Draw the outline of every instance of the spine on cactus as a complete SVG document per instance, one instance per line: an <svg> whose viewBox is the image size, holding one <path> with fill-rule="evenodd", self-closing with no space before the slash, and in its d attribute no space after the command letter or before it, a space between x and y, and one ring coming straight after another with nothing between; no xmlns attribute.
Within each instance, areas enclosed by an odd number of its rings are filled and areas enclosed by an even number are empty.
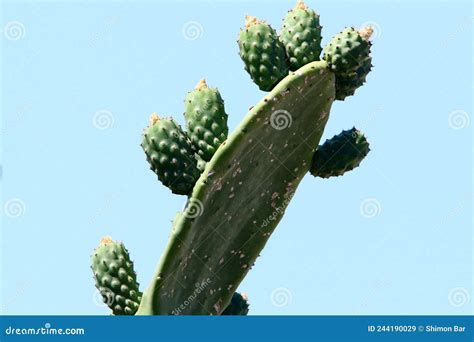
<svg viewBox="0 0 474 342"><path fill-rule="evenodd" d="M217 88L208 87L204 79L198 83L193 91L189 92L185 99L185 110L184 114L186 121L188 134L192 144L201 160L205 162L209 161L217 149L225 140L228 134L228 129L227 122L228 116L225 111L224 102Z"/></svg>
<svg viewBox="0 0 474 342"><path fill-rule="evenodd" d="M280 34L280 38L286 50L286 54L290 64L290 69L294 71L309 63L320 59L321 49L321 28L319 20L319 15L313 10L306 6L302 0L299 0L295 8L289 11L283 22L283 27Z"/></svg>
<svg viewBox="0 0 474 342"><path fill-rule="evenodd" d="M250 75L255 84L263 91L269 91L273 89L275 85L287 75L290 67L287 63L285 49L278 37L276 32L268 23L259 20L255 17L247 16L246 21L245 28L241 29L238 41L240 56L245 65L245 69Z"/></svg>
<svg viewBox="0 0 474 342"><path fill-rule="evenodd" d="M139 290L139 285L136 278L136 274L133 267L133 263L130 258L129 254L123 243L113 241L111 237L104 237L101 241L99 246L95 249L91 257L92 265L91 267L93 272L96 285L102 296L104 301L112 311L114 315L134 315L138 308L141 300L142 294Z"/></svg>
<svg viewBox="0 0 474 342"><path fill-rule="evenodd" d="M158 179L174 193L186 195L190 193L196 181L200 177L200 172L197 166L197 161L194 155L195 153L188 137L178 124L171 118L159 118L156 114L152 114L150 120L150 124L144 131L142 143L141 145L151 166L150 169L158 175Z"/></svg>

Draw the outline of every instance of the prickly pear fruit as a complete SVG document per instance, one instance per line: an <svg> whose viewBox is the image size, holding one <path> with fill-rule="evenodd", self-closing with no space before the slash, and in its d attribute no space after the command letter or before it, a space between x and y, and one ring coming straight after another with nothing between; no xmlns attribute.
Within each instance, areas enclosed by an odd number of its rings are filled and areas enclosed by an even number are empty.
<svg viewBox="0 0 474 342"><path fill-rule="evenodd" d="M371 57L367 57L355 71L345 74L341 74L336 77L336 81L335 85L336 89L336 100L344 100L348 96L353 95L356 89L357 89L365 83L366 77L371 70L372 66L371 61Z"/></svg>
<svg viewBox="0 0 474 342"><path fill-rule="evenodd" d="M283 22L283 27L279 37L285 47L287 57L289 61L291 70L296 70L310 62L319 60L321 52L321 28L319 20L319 15L313 10L307 7L302 0L299 0L295 8L289 11Z"/></svg>
<svg viewBox="0 0 474 342"><path fill-rule="evenodd" d="M250 75L255 84L263 91L269 91L281 80L288 74L289 68L287 64L284 46L278 38L276 31L267 23L251 16L247 16L245 28L240 31L238 42L240 52L240 56L245 65L245 69Z"/></svg>
<svg viewBox="0 0 474 342"><path fill-rule="evenodd" d="M236 293L233 294L231 301L227 307L222 313L221 315L247 315L249 311L248 297L245 293L240 294L236 292Z"/></svg>
<svg viewBox="0 0 474 342"><path fill-rule="evenodd" d="M136 279L136 274L133 267L133 263L130 259L129 254L123 243L114 241L109 237L104 237L101 241L99 247L96 248L91 257L92 261L92 268L97 288L103 296L103 300L113 312L114 315L134 315L138 308L141 300L142 294L139 290L139 285Z"/></svg>
<svg viewBox="0 0 474 342"><path fill-rule="evenodd" d="M371 57L369 56L371 44L369 40L373 30L370 26L358 31L350 27L338 33L324 49L324 58L328 63L330 67L336 74L336 99L340 100L344 100L346 96L352 95L358 87L364 83L367 75L371 69Z"/></svg>
<svg viewBox="0 0 474 342"><path fill-rule="evenodd" d="M190 141L186 134L176 122L170 118L159 118L156 114L152 114L149 125L144 131L142 144L141 145L145 153L153 171L158 175L159 180L175 194L189 194L200 175L192 146Z"/></svg>
<svg viewBox="0 0 474 342"><path fill-rule="evenodd" d="M352 170L357 167L370 151L369 144L363 133L353 127L351 130L344 131L330 139L327 140L323 145L319 146L313 157L312 167L310 171L313 176L324 178L328 178L334 176L340 176L347 172Z"/></svg>
<svg viewBox="0 0 474 342"><path fill-rule="evenodd" d="M369 56L371 43L368 41L373 30L369 27L360 31L358 31L351 27L349 27L336 35L324 49L324 58L328 63L331 69L337 74L352 72L356 70L365 59Z"/></svg>
<svg viewBox="0 0 474 342"><path fill-rule="evenodd" d="M209 161L217 149L227 137L228 131L227 121L228 117L225 111L224 102L217 88L209 88L203 78L198 84L193 91L189 92L185 99L185 110L184 114L186 121L188 135L199 156L205 161Z"/></svg>

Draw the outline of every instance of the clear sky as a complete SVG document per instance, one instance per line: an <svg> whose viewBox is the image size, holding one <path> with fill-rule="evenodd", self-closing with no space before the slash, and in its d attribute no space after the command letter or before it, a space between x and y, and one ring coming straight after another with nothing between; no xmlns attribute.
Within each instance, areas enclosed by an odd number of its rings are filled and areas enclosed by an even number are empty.
<svg viewBox="0 0 474 342"><path fill-rule="evenodd" d="M173 195L151 173L139 144L150 113L173 116L183 124L183 97L204 76L210 86L218 86L225 101L231 131L263 95L248 77L237 54L236 37L247 13L269 21L277 30L292 1L181 1L177 2L103 1L37 2L2 1L0 24L1 35L2 191L2 285L1 312L5 314L108 314L94 288L89 256L104 234L125 242L134 261L142 289L147 286L168 237L173 216L184 206L185 197ZM251 314L473 314L472 202L473 112L472 5L470 1L318 1L306 2L321 15L324 43L346 26L359 27L368 22L374 26L373 69L366 84L352 98L335 103L323 139L355 126L367 134L372 150L360 168L340 178L324 180L306 176L280 224L239 289L250 296Z"/></svg>

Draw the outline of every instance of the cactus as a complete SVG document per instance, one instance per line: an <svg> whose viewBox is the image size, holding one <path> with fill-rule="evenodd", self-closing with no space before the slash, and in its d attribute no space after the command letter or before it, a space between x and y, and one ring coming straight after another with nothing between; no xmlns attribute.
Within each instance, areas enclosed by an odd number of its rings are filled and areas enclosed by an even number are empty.
<svg viewBox="0 0 474 342"><path fill-rule="evenodd" d="M152 114L149 126L144 130L142 146L152 170L158 175L159 180L175 194L188 194L192 189L200 174L191 144L188 137L178 124L172 119L160 119L156 114Z"/></svg>
<svg viewBox="0 0 474 342"><path fill-rule="evenodd" d="M324 49L324 58L328 63L331 69L337 73L335 74L341 74L355 71L362 61L366 59L369 55L371 43L368 40L372 32L371 28L358 31L351 27L349 27L336 35Z"/></svg>
<svg viewBox="0 0 474 342"><path fill-rule="evenodd" d="M246 28L240 32L238 43L242 60L253 81L260 89L268 92L247 114L227 138L227 118L222 99L217 89L207 87L203 81L186 97L185 114L187 129L186 133L171 119L158 119L155 115L145 132L142 146L152 167L164 185L170 188L173 193L187 195L185 209L176 215L168 242L149 285L143 294L136 315L168 315L172 314L215 315L245 315L248 311L247 297L236 292L239 285L251 268L284 214L303 177L309 173L321 178L339 176L357 167L369 152L369 145L364 135L354 128L343 132L318 147L334 101L353 94L356 88L363 84L371 67L369 28L359 31L347 29L337 35L325 49L324 59L319 60L320 27L318 15L300 1L287 17L280 38L269 24L247 15ZM290 61L293 70L288 73Z"/></svg>
<svg viewBox="0 0 474 342"><path fill-rule="evenodd" d="M136 274L133 267L133 263L130 259L129 254L123 243L114 242L110 237L104 237L99 246L93 253L91 257L92 264L92 268L97 288L101 294L105 302L110 308L115 315L135 315L141 300L142 294L139 290L139 285L136 279Z"/></svg>
<svg viewBox="0 0 474 342"><path fill-rule="evenodd" d="M344 100L346 97L354 94L355 90L363 84L367 75L370 71L372 66L371 62L372 60L369 55L371 44L369 40L373 30L370 26L358 31L350 27L338 33L324 49L324 58L328 63L330 67L336 74L336 100Z"/></svg>
<svg viewBox="0 0 474 342"><path fill-rule="evenodd" d="M350 130L344 131L328 140L321 146L319 146L314 155L312 165L310 171L313 176L324 178L328 178L334 176L340 176L356 168L367 155L370 150L369 145L363 133L354 128Z"/></svg>
<svg viewBox="0 0 474 342"><path fill-rule="evenodd" d="M224 102L217 88L209 88L204 80L201 80L193 91L189 92L185 100L185 111L184 115L187 123L187 129L191 142L203 161L209 161L217 149L227 137L228 131L227 120L228 116L225 111Z"/></svg>
<svg viewBox="0 0 474 342"><path fill-rule="evenodd" d="M255 17L247 16L246 21L245 28L240 31L238 42L241 57L245 65L245 68L257 86L264 91L269 91L282 79L288 74L289 67L287 63L285 49L278 37L276 32L268 23L259 20Z"/></svg>
<svg viewBox="0 0 474 342"><path fill-rule="evenodd" d="M314 61L318 61L321 53L321 27L319 21L319 15L313 10L307 7L302 0L299 0L295 8L289 11L283 22L283 27L280 35L280 39L285 46L286 52L290 65L290 69L294 71L308 63Z"/></svg>
<svg viewBox="0 0 474 342"><path fill-rule="evenodd" d="M336 100L344 100L348 96L354 95L356 89L357 89L365 83L366 77L371 70L372 66L371 61L371 57L367 57L362 61L360 65L355 71L340 75L336 76L336 82L335 86L336 90Z"/></svg>
<svg viewBox="0 0 474 342"><path fill-rule="evenodd" d="M252 108L241 123L217 151L195 185L192 194L184 211L175 221L170 240L151 283L144 294L138 314L171 314L175 307L177 299L183 301L194 293L196 284L208 279L219 279L218 284L210 283L208 291L197 294L196 299L183 310L182 314L220 314L229 302L237 287L252 265L282 216L287 205L303 176L309 171L315 149L321 137L334 97L334 75L323 60L308 64L285 78L257 104ZM287 118L293 121L284 129L280 129L278 120ZM267 223L268 217L275 218Z"/></svg>

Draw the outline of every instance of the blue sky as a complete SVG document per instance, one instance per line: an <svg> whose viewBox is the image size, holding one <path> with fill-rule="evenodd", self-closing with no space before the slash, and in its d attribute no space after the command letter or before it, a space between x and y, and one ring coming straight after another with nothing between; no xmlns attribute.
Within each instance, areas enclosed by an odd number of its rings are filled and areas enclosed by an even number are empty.
<svg viewBox="0 0 474 342"><path fill-rule="evenodd" d="M2 314L108 314L108 309L100 305L89 267L89 255L104 234L125 242L134 260L142 289L148 284L170 231L172 217L184 206L185 198L171 194L150 171L140 146L141 134L151 112L173 116L183 124L183 97L204 76L210 86L218 86L225 101L231 130L240 122L247 110L263 96L244 71L235 40L247 13L268 21L279 31L282 18L295 3L287 1L207 1L200 2L90 1L59 2L3 1L0 22L1 35L2 191ZM335 103L323 139L355 126L365 132L373 150L358 169L338 179L316 179L308 175L301 184L284 217L251 272L239 288L250 296L251 314L472 314L473 269L472 238L472 112L472 4L468 1L319 1L307 1L321 16L324 43L346 26L374 25L373 68L366 85L345 101Z"/></svg>

